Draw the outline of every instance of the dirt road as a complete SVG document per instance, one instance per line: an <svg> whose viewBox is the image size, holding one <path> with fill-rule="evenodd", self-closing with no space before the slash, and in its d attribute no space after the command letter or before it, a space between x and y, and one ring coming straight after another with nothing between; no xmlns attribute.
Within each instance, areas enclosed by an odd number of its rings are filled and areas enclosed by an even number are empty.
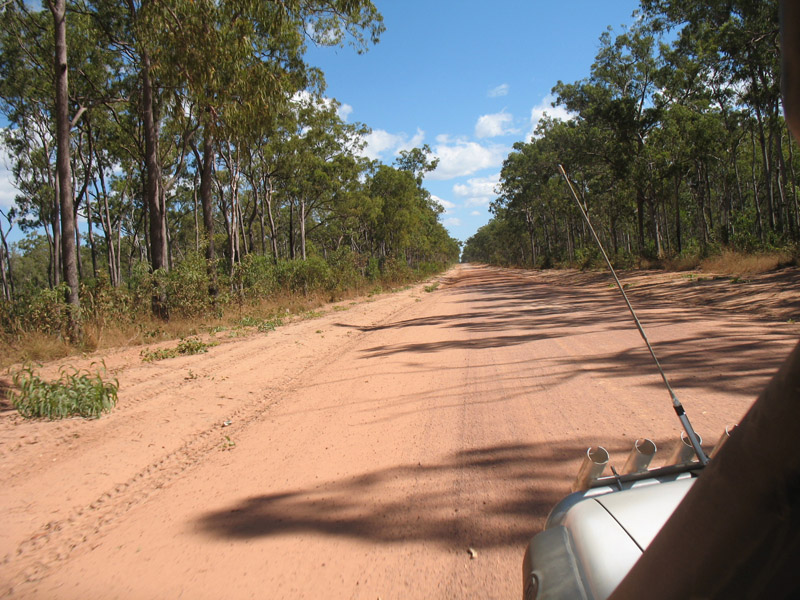
<svg viewBox="0 0 800 600"><path fill-rule="evenodd" d="M568 489L586 446L604 444L619 465L636 437L648 436L666 450L681 431L669 400L622 303L604 276L522 274L469 265L451 270L429 294L421 285L398 293L328 308L322 315L241 339L226 337L206 354L143 364L136 349L108 353L104 359L121 384L119 408L98 421L25 422L8 409L0 416L0 596L44 599L141 598L516 598L521 592L521 560L528 538L541 528L549 509ZM696 428L711 446L726 424L737 421L798 338L798 326L709 302L690 302L678 292L645 293L648 279L640 280L634 299L654 346Z"/></svg>

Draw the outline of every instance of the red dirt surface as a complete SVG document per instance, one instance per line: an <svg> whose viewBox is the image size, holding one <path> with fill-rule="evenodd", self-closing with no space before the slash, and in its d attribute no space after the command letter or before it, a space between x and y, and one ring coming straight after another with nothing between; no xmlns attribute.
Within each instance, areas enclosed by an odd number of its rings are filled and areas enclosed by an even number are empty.
<svg viewBox="0 0 800 600"><path fill-rule="evenodd" d="M368 300L329 307L322 316L293 323L266 334L224 339L206 354L142 363L138 347L68 362L80 368L102 358L120 384L119 407L97 421L24 422L4 400L0 412L0 597L53 599L118 598L507 598L521 595L521 559L529 537L541 529L550 507L566 494L587 446L603 444L619 466L637 437L654 438L664 457L681 432L670 399L608 274L521 272L461 265L440 278L438 288L427 294L422 286ZM798 270L786 270L741 282L676 274L630 273L623 278L654 347L694 425L710 448L726 425L739 420L799 337ZM55 374L60 363L46 366L44 374Z"/></svg>

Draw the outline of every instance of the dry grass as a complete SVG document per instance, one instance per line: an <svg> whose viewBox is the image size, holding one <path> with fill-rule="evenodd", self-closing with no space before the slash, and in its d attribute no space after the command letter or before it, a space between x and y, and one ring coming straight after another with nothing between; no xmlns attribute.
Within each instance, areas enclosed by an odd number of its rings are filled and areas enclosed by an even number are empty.
<svg viewBox="0 0 800 600"><path fill-rule="evenodd" d="M780 251L751 254L746 254L725 250L721 254L702 260L698 268L705 272L724 275L739 276L747 276L772 271L780 267L797 263L789 251Z"/></svg>
<svg viewBox="0 0 800 600"><path fill-rule="evenodd" d="M37 332L30 332L16 340L4 340L0 337L0 368L4 368L14 364L29 362L43 362L59 359L79 351L62 338Z"/></svg>
<svg viewBox="0 0 800 600"><path fill-rule="evenodd" d="M305 295L280 294L256 301L249 301L238 304L234 302L224 307L220 315L211 314L187 317L174 317L167 321L158 320L149 315L140 315L135 322L89 322L84 324L85 341L79 346L71 344L60 336L35 332L26 333L16 338L0 338L0 369L28 362L46 362L85 352L123 347L149 345L214 332L228 331L235 332L236 336L253 334L267 330L257 324L309 314L327 303L351 299L363 294L364 290L355 289L350 291L339 292L334 296L322 292Z"/></svg>
<svg viewBox="0 0 800 600"><path fill-rule="evenodd" d="M668 271L685 271L694 270L698 268L702 262L698 255L694 254L690 254L664 259L662 262L663 268Z"/></svg>

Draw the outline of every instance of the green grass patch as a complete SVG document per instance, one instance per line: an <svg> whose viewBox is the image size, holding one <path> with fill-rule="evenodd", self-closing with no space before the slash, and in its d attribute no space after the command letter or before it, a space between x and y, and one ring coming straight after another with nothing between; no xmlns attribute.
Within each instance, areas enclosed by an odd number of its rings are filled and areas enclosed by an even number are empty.
<svg viewBox="0 0 800 600"><path fill-rule="evenodd" d="M75 416L86 418L99 418L103 412L108 412L116 405L119 382L115 379L108 381L104 380L105 366L96 372L64 367L60 370L58 379L54 381L43 380L34 370L32 366L28 365L13 373L12 380L18 391L13 398L13 405L23 417L31 419L37 418L55 420Z"/></svg>
<svg viewBox="0 0 800 600"><path fill-rule="evenodd" d="M156 350L144 349L140 353L143 362L150 362L173 358L179 356L185 356L206 353L209 348L218 345L215 342L207 343L197 338L187 338L181 340L176 347L172 348L154 349Z"/></svg>
<svg viewBox="0 0 800 600"><path fill-rule="evenodd" d="M257 331L264 333L268 332L273 331L279 326L283 325L283 320L281 316L277 316L270 319L262 320L257 326Z"/></svg>
<svg viewBox="0 0 800 600"><path fill-rule="evenodd" d="M435 291L439 286L439 282L437 282L430 285L428 285L424 287L424 291L430 293Z"/></svg>

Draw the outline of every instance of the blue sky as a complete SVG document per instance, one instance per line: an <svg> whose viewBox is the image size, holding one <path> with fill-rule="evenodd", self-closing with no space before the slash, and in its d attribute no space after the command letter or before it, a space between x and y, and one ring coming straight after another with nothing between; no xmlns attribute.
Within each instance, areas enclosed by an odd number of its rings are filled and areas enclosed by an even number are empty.
<svg viewBox="0 0 800 600"><path fill-rule="evenodd" d="M598 48L598 39L608 25L619 31L622 24L631 25L638 0L575 0L569 3L535 0L374 0L384 18L386 29L379 43L360 56L351 48L309 48L308 61L326 72L327 96L337 98L348 121L366 123L372 130L368 140L367 155L390 164L400 150L428 143L440 160L439 168L426 179L426 186L447 210L441 219L454 237L464 241L491 218L488 209L503 161L514 142L527 138L544 110L554 117L564 114L551 107L550 91L558 80L572 82L587 76ZM0 147L0 209L10 206L16 193L12 185L5 152Z"/></svg>
<svg viewBox="0 0 800 600"><path fill-rule="evenodd" d="M399 150L427 143L440 159L440 167L426 178L426 186L447 210L442 220L453 236L464 241L491 218L488 210L503 162L513 143L527 138L544 110L554 117L565 113L551 107L550 89L559 81L572 82L586 77L599 47L599 38L608 25L617 31L633 22L632 14L639 6L638 0L577 0L569 3L535 0L508 0L493 2L473 0L375 0L387 27L379 43L361 56L350 48L310 48L308 60L326 73L327 94L342 103L349 122L363 122L374 130L369 138L368 155L390 164Z"/></svg>

